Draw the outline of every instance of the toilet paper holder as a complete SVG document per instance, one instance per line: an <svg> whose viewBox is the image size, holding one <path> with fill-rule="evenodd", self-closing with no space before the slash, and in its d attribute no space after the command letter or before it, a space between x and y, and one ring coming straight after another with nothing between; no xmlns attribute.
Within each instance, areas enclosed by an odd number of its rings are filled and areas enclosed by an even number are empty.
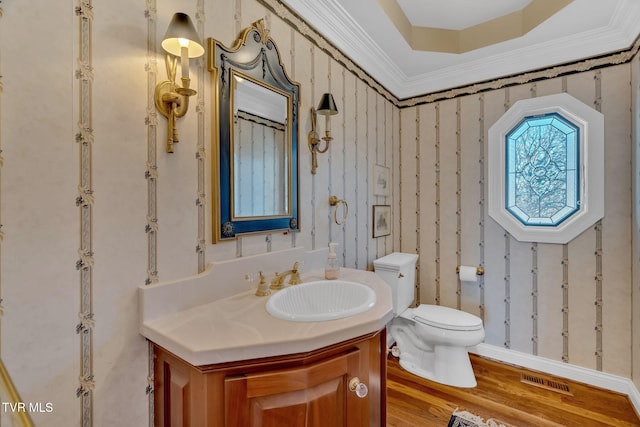
<svg viewBox="0 0 640 427"><path fill-rule="evenodd" d="M476 275L480 276L483 275L484 275L484 271L483 267L479 266L476 270ZM459 274L461 266L457 266L456 269L456 274Z"/></svg>

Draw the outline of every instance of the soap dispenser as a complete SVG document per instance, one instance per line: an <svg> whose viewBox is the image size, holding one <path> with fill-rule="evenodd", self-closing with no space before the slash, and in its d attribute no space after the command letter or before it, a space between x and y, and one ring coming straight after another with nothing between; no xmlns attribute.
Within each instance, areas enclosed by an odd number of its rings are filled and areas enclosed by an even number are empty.
<svg viewBox="0 0 640 427"><path fill-rule="evenodd" d="M338 278L339 268L337 257L335 251L335 247L339 243L329 243L329 252L325 268L325 279L329 280L333 280Z"/></svg>

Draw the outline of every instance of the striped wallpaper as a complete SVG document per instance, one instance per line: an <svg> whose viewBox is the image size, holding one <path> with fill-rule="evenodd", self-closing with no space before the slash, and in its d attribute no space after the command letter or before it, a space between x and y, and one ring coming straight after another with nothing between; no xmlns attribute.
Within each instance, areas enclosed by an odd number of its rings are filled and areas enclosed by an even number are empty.
<svg viewBox="0 0 640 427"><path fill-rule="evenodd" d="M638 44L625 52L400 101L278 0L150 0L101 2L74 0L54 4L28 0L1 3L0 22L2 59L0 85L2 143L0 203L2 207L0 283L2 293L0 350L25 401L54 402L54 413L34 414L35 425L153 425L153 357L137 330L137 286L192 275L203 270L207 262L297 247L316 249L338 241L338 254L343 266L371 270L373 260L394 250L420 254L417 292L420 302L459 307L484 318L488 343L626 377L638 374L637 332L639 291L631 275L639 269L631 251L638 240L631 212L637 200L632 193L633 126L637 122ZM190 14L202 38L213 37L230 46L242 29L263 17L292 79L301 83L300 128L300 233L253 235L212 245L208 239L215 193L211 188L211 84L202 59L192 62L192 85L198 92L187 115L177 122L181 138L173 155L165 154L166 121L154 110L154 85L166 78L159 40L178 7ZM565 91L605 114L606 150L606 213L604 219L566 245L520 243L486 215L488 128L517 100ZM319 156L318 174L313 176L305 137L310 128L310 110L327 90L332 92L340 113L332 118L333 141L328 152ZM372 205L392 206L392 235L372 238ZM474 287L459 283L454 269L458 264L483 266L486 273ZM391 196L373 195L373 165L391 169ZM333 194L350 203L347 223L336 225L328 199ZM14 37L29 41L27 51L7 41ZM62 43L45 43L53 34Z"/></svg>

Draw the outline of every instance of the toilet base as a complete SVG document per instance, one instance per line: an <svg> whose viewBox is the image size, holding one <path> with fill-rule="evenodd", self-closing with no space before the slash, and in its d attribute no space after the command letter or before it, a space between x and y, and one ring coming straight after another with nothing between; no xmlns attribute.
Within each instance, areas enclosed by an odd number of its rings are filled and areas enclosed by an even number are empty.
<svg viewBox="0 0 640 427"><path fill-rule="evenodd" d="M458 348L435 346L434 352L420 352L419 356L401 351L399 361L400 366L407 371L423 378L447 385L463 388L473 388L477 386L477 382L469 358L468 354L465 348Z"/></svg>
<svg viewBox="0 0 640 427"><path fill-rule="evenodd" d="M442 384L464 388L475 388L477 384L466 346L451 346L440 344L428 344L417 337L403 321L392 324L390 331L400 351L400 367L416 375Z"/></svg>

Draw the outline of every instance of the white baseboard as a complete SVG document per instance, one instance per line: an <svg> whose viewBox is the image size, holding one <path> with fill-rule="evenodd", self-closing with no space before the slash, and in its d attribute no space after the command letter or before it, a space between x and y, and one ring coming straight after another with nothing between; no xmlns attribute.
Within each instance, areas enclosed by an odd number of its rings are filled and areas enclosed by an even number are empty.
<svg viewBox="0 0 640 427"><path fill-rule="evenodd" d="M628 396L637 413L640 414L640 393L633 382L627 378L610 374L557 361L516 351L493 345L482 343L473 347L469 347L468 352L507 363L557 376L590 385L624 394Z"/></svg>

